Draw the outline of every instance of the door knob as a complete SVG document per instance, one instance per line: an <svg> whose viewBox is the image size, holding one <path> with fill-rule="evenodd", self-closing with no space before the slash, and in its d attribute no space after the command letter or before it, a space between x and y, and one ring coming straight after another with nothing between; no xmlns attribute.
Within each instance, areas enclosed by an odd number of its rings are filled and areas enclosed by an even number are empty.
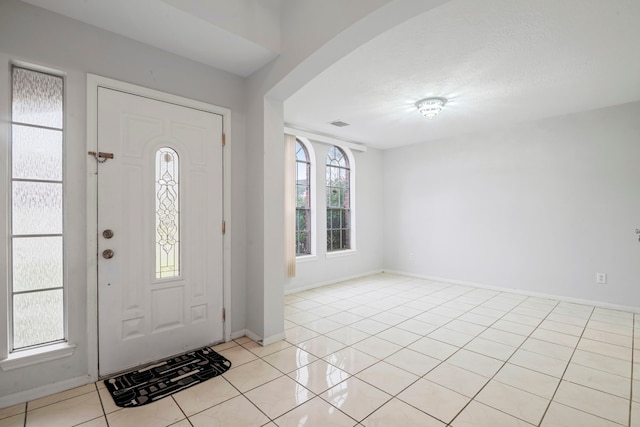
<svg viewBox="0 0 640 427"><path fill-rule="evenodd" d="M113 231L110 229L105 229L102 234L105 239L111 239L114 235Z"/></svg>
<svg viewBox="0 0 640 427"><path fill-rule="evenodd" d="M102 254L104 259L109 259L113 258L114 254L114 251L110 249L105 249Z"/></svg>

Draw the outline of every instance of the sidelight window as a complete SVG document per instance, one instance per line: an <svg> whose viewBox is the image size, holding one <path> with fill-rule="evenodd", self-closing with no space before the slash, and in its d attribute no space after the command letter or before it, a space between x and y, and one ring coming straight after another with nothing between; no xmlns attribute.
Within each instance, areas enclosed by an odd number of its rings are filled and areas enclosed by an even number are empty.
<svg viewBox="0 0 640 427"><path fill-rule="evenodd" d="M10 313L10 341L11 351L58 341L65 340L64 277L64 246L63 223L64 212L63 193L63 152L64 132L63 107L64 79L60 76L13 65L11 72L12 91L11 112L11 167L10 274L11 282Z"/></svg>

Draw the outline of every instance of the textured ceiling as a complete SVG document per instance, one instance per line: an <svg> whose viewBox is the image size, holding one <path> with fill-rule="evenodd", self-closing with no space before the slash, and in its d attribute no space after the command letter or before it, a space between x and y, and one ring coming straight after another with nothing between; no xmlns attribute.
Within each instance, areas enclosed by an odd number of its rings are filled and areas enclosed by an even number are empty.
<svg viewBox="0 0 640 427"><path fill-rule="evenodd" d="M419 15L370 41L325 70L285 102L285 121L290 126L384 149L496 128L505 125L593 109L640 100L640 0L451 0L441 6ZM245 77L259 69L278 55L280 47L280 11L288 2L281 0L22 0L27 2L211 66ZM423 117L415 109L415 101L428 96L446 97L450 100L442 114L431 121ZM339 128L327 124L337 120L351 123L348 127Z"/></svg>
<svg viewBox="0 0 640 427"><path fill-rule="evenodd" d="M384 149L486 130L509 124L588 110L640 100L640 1L634 0L455 0L416 17L367 43L330 67L285 102L285 119L288 125ZM450 100L444 111L435 119L427 120L416 111L415 102L428 96L446 97ZM339 119L352 125L339 128L327 124Z"/></svg>

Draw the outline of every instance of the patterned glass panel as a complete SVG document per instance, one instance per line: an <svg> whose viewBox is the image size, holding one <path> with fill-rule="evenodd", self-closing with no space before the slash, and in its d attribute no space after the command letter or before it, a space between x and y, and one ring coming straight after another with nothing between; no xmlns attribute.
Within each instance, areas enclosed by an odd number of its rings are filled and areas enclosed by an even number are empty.
<svg viewBox="0 0 640 427"><path fill-rule="evenodd" d="M63 287L63 248L61 235L53 237L38 237L14 238L13 243L13 291L16 292Z"/></svg>
<svg viewBox="0 0 640 427"><path fill-rule="evenodd" d="M11 317L13 336L11 348L17 349L64 340L64 299L63 218L63 78L14 66L12 70L12 104L11 173L12 183L11 230L11 276L12 280Z"/></svg>
<svg viewBox="0 0 640 427"><path fill-rule="evenodd" d="M179 159L177 153L171 148L163 147L156 152L156 165L155 169L156 193L156 278L176 277L180 275L180 237L179 196Z"/></svg>
<svg viewBox="0 0 640 427"><path fill-rule="evenodd" d="M12 130L12 140L13 140L12 151L13 177L19 179L52 180L57 181L62 181L62 131L56 130L50 130L39 128L17 125L13 125Z"/></svg>
<svg viewBox="0 0 640 427"><path fill-rule="evenodd" d="M30 346L64 339L63 296L63 289L52 290L32 293L16 294L13 298L14 309L13 314L14 338L13 348L17 349Z"/></svg>
<svg viewBox="0 0 640 427"><path fill-rule="evenodd" d="M17 122L61 129L63 124L63 81L61 77L16 67L13 69L12 78L13 97L12 102L12 121Z"/></svg>
<svg viewBox="0 0 640 427"><path fill-rule="evenodd" d="M13 207L12 213L13 227L12 231L14 235L44 234L62 234L62 184L54 183L13 181L12 203Z"/></svg>

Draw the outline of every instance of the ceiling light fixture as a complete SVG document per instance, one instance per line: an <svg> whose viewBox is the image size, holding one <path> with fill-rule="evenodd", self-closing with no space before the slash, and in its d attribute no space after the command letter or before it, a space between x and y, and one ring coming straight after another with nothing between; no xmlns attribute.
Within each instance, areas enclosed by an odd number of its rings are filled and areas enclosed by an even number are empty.
<svg viewBox="0 0 640 427"><path fill-rule="evenodd" d="M430 119L434 118L440 113L447 101L447 98L435 97L430 98L425 98L415 103L416 107L421 114L426 117Z"/></svg>

